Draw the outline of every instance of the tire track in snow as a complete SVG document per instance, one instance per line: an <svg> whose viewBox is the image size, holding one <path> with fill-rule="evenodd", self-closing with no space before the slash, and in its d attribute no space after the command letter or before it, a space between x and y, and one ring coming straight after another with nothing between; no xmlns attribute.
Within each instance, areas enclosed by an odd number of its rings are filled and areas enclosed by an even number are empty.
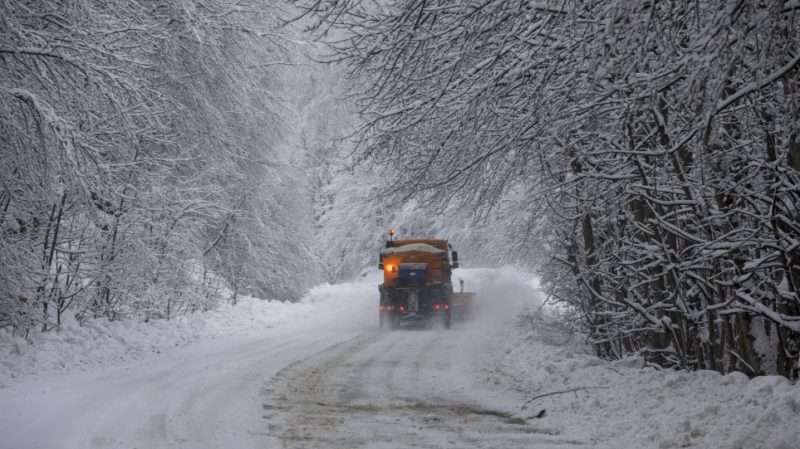
<svg viewBox="0 0 800 449"><path fill-rule="evenodd" d="M274 379L273 388L264 391L265 426L269 435L276 437L284 449L307 448L516 448L522 447L541 448L581 447L592 443L575 441L539 428L508 412L487 407L469 392L474 388L486 388L468 383L473 344L479 336L465 325L463 329L441 330L404 330L388 333L367 333L287 367Z"/></svg>

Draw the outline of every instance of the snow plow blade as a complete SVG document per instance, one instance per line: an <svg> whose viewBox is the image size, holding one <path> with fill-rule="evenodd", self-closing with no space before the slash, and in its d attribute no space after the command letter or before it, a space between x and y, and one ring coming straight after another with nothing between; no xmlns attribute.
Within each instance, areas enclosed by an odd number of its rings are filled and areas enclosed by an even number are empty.
<svg viewBox="0 0 800 449"><path fill-rule="evenodd" d="M458 321L462 321L470 319L473 313L474 309L475 293L471 292L452 292L453 318Z"/></svg>

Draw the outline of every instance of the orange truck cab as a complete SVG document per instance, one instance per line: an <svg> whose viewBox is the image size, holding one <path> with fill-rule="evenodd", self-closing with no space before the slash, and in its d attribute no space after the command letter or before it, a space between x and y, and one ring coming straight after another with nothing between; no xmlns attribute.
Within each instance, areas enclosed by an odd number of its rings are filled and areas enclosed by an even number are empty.
<svg viewBox="0 0 800 449"><path fill-rule="evenodd" d="M383 270L384 282L379 286L380 298L379 311L381 328L393 329L402 325L412 323L429 324L435 320L442 322L446 328L450 328L453 305L452 269L458 267L458 255L450 246L446 240L436 239L389 239L379 253L379 268Z"/></svg>

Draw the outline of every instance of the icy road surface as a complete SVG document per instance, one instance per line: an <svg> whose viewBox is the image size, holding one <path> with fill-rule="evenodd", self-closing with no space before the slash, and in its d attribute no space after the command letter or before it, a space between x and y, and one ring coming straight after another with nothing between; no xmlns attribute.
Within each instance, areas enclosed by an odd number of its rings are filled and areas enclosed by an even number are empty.
<svg viewBox="0 0 800 449"><path fill-rule="evenodd" d="M26 373L24 368L73 363L47 348L102 349L102 344L159 348L155 351L97 364L78 365L0 382L0 449L312 448L329 449L362 448L658 448L683 447L754 448L793 448L800 437L800 389L781 378L767 377L750 381L740 374L688 373L642 368L639 360L606 363L588 354L580 341L570 340L558 321L529 323L521 327L515 317L524 307L536 309L542 299L525 279L507 272L480 270L458 272L485 302L474 321L454 324L454 328L384 332L377 330L377 280L315 288L304 303L291 305L256 302L252 309L242 306L199 324L190 320L184 327L204 329L185 347L165 347L163 342L186 340L178 323L155 332L159 338L137 336L136 332L153 332L152 326L125 333L108 326L99 337L72 337L38 343L39 360L2 356L0 363L12 372ZM246 329L246 335L230 336L220 329Z"/></svg>

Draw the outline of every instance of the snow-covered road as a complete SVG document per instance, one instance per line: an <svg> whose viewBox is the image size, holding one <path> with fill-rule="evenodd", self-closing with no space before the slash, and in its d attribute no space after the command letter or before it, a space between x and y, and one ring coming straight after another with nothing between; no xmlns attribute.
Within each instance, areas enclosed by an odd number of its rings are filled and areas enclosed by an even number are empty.
<svg viewBox="0 0 800 449"><path fill-rule="evenodd" d="M532 425L515 413L516 398L504 397L476 378L482 367L474 365L475 333L466 324L450 330L419 330L379 334L374 332L366 333L281 371L275 384L265 391L263 409L268 424L267 431L274 439L275 447L296 448L415 448L569 448L590 445L592 441L577 439L553 430Z"/></svg>
<svg viewBox="0 0 800 449"><path fill-rule="evenodd" d="M3 413L0 419L3 436L0 446L7 448L169 448L236 448L259 447L259 435L263 430L260 392L275 374L288 365L325 349L338 341L349 339L358 334L357 330L327 329L319 325L304 329L300 326L275 330L257 337L225 339L175 351L150 360L98 372L78 372L47 379L39 379L0 392Z"/></svg>
<svg viewBox="0 0 800 449"><path fill-rule="evenodd" d="M505 271L460 271L470 285L477 286L485 303L473 321L455 324L452 329L378 331L375 280L316 288L304 303L293 305L259 303L244 305L199 324L189 319L183 327L202 329L187 346L165 347L163 334L186 343L186 330L174 331L174 326L158 330L159 340L151 336L125 361L81 364L0 381L0 421L0 449L204 448L575 448L579 447L620 448L713 447L791 449L800 436L800 389L782 378L766 377L750 381L740 374L686 373L642 367L637 359L608 363L591 356L581 342L570 338L558 320L530 322L514 327L514 318L524 307L537 308L541 301L532 285L520 275ZM138 332L153 332L149 327L124 331L106 328L90 343L69 337L39 343L38 353L47 355L47 347L102 348L101 343L133 345ZM25 364L48 367L47 360L3 355L4 372L24 373ZM237 313L243 335L227 335L229 327L218 325ZM271 323L272 328L254 327L253 323ZM536 396L536 400L524 409L520 406ZM157 348L142 354L142 347ZM67 366L71 359L56 359Z"/></svg>
<svg viewBox="0 0 800 449"><path fill-rule="evenodd" d="M251 335L209 340L170 350L121 365L31 377L0 390L0 426L3 430L2 448L263 448L284 447L531 447L568 446L583 443L531 428L510 413L509 402L479 383L477 344L487 327L461 322L452 329L414 330L383 333L376 328L375 286L368 282L330 288L315 306L316 315Z"/></svg>
<svg viewBox="0 0 800 449"><path fill-rule="evenodd" d="M366 287L361 296L337 306L328 301L316 307L322 313L327 308L330 312L245 336L235 336L197 342L189 346L168 350L111 368L98 367L88 371L72 371L32 377L0 390L0 447L9 449L126 448L262 448L271 446L264 442L265 425L261 413L263 400L261 392L278 372L295 362L309 357L338 343L355 337L375 325L372 307L367 307Z"/></svg>

